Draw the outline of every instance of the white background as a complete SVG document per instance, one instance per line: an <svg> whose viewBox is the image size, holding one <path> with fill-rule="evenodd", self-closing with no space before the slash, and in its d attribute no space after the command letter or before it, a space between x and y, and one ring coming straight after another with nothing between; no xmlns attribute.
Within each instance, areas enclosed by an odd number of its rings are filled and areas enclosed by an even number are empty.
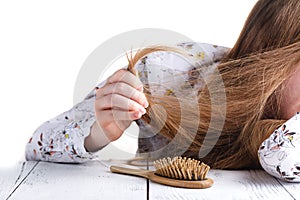
<svg viewBox="0 0 300 200"><path fill-rule="evenodd" d="M36 128L45 121L72 107L73 103L73 93L75 81L79 71L84 61L95 48L108 39L120 33L140 28L159 28L172 30L187 36L195 41L215 44L232 47L242 27L247 16L257 0L189 0L185 1L167 0L161 0L143 1L139 0L81 1L72 0L68 1L57 0L47 1L34 0L20 1L0 1L0 89L1 93L0 106L0 166L8 166L24 158L24 146Z"/></svg>

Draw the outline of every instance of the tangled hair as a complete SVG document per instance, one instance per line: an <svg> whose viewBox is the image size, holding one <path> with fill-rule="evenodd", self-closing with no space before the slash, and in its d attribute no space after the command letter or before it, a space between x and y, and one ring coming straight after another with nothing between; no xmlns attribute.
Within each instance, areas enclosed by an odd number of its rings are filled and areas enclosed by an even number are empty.
<svg viewBox="0 0 300 200"><path fill-rule="evenodd" d="M300 0L259 0L251 12L235 45L217 67L218 73L212 73L208 78L208 83L198 92L198 111L187 105L184 107L191 115L183 117L180 114L180 106L178 97L168 96L154 96L147 92L149 88L145 87L145 94L151 106L155 104L162 106L167 114L167 120L162 119L161 109L151 110L151 118L148 112L141 118L146 122L153 124L164 124L159 134L172 139L178 134L182 134L191 144L185 155L199 159L199 149L212 148L210 152L200 159L215 168L228 169L260 168L257 153L260 144L279 126L287 120L282 118L280 107L282 99L282 92L285 88L286 83L296 70L300 60ZM219 85L224 83L226 98L226 104L213 105L217 108L226 107L226 113L224 125L221 130L217 125L220 117L212 108L211 93L218 97L218 94L224 93L224 88ZM172 47L157 46L142 49L129 59L129 70L134 73L137 62L147 54L157 51L167 51L180 52ZM198 126L196 135L191 135L190 130ZM218 136L217 144L202 141L212 141Z"/></svg>

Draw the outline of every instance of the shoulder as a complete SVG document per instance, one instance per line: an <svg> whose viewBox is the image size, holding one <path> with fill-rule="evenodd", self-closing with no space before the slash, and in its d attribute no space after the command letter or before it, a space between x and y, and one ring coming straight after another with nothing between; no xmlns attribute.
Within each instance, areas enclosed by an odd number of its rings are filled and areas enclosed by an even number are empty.
<svg viewBox="0 0 300 200"><path fill-rule="evenodd" d="M180 55L172 52L164 51L160 51L154 52L149 54L141 60L140 64L177 64L168 67L177 68L182 68L182 66L187 65L187 62L191 64L197 63L197 65L207 65L211 64L215 62L219 62L228 52L231 48L205 43L189 42L180 43L175 45L175 47L184 52L189 56L185 59ZM186 62L183 61L186 60Z"/></svg>
<svg viewBox="0 0 300 200"><path fill-rule="evenodd" d="M136 68L140 79L144 85L151 84L152 82L151 92L156 94L173 95L186 95L191 92L186 88L193 88L193 93L197 93L197 89L201 88L203 84L202 77L207 75L226 54L229 50L229 48L205 43L187 42L178 44L174 46L187 55L187 57L177 53L166 51L159 51L148 54L138 62ZM157 84L155 87L153 83Z"/></svg>
<svg viewBox="0 0 300 200"><path fill-rule="evenodd" d="M300 114L298 113L283 124L272 133L261 145L258 151L259 159L262 166L269 174L287 181L300 182L300 162L299 158L300 156Z"/></svg>
<svg viewBox="0 0 300 200"><path fill-rule="evenodd" d="M185 43L181 43L177 45L177 46L181 48L188 53L191 57L193 59L199 63L200 64L209 64L211 63L220 61L228 52L230 49L230 48L212 44L204 43L191 42L187 42Z"/></svg>

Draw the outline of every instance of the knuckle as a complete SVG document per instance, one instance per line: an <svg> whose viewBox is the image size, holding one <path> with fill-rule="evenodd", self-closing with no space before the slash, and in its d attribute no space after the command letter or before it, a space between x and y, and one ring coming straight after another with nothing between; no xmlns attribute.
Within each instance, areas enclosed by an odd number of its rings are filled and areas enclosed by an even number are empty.
<svg viewBox="0 0 300 200"><path fill-rule="evenodd" d="M107 82L108 83L113 83L116 78L118 77L116 73L112 74L112 75L108 77Z"/></svg>
<svg viewBox="0 0 300 200"><path fill-rule="evenodd" d="M107 78L107 83L105 84L110 83L111 83L116 74L115 72L114 74L113 74Z"/></svg>
<svg viewBox="0 0 300 200"><path fill-rule="evenodd" d="M120 69L118 70L112 75L117 77L121 77L128 71L124 69Z"/></svg>
<svg viewBox="0 0 300 200"><path fill-rule="evenodd" d="M120 69L116 71L116 73L121 74L121 75L129 71L125 69Z"/></svg>
<svg viewBox="0 0 300 200"><path fill-rule="evenodd" d="M108 78L108 82L113 83L111 82L115 82L121 80L124 75L124 72L125 74L127 70L123 69L119 69L121 70L118 70L112 75Z"/></svg>

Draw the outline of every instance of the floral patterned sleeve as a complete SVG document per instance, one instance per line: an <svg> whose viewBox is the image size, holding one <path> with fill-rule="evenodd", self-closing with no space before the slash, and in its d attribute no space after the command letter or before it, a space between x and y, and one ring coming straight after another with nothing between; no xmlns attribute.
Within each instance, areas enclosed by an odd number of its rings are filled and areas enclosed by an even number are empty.
<svg viewBox="0 0 300 200"><path fill-rule="evenodd" d="M264 170L270 174L276 177L286 181L293 182L300 182L300 113L298 113L277 129L262 143L258 151L259 160Z"/></svg>
<svg viewBox="0 0 300 200"><path fill-rule="evenodd" d="M94 158L93 153L87 152L84 146L84 138L89 135L91 127L95 121L94 107L95 95L95 90L93 90L84 100L76 105L71 109L44 123L37 129L27 143L25 152L27 160L36 160L56 162L65 162L80 163Z"/></svg>

